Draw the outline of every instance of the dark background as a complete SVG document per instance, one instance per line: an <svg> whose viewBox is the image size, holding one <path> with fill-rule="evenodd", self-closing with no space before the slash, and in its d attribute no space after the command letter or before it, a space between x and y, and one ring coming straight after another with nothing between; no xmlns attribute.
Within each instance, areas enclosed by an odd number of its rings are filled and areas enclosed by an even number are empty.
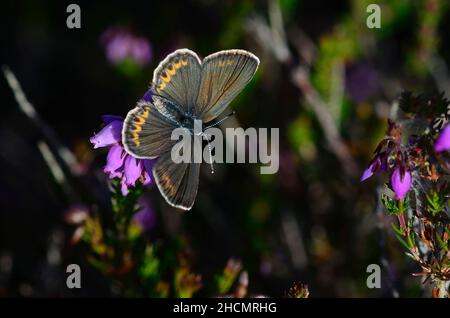
<svg viewBox="0 0 450 318"><path fill-rule="evenodd" d="M72 206L81 204L108 215L110 194L102 171L106 151L92 149L88 139L101 128L101 114L125 115L147 90L154 69L167 54L178 48L188 47L203 57L218 50L240 48L254 52L262 61L254 80L232 104L241 127L280 127L280 171L274 175L259 175L259 166L250 164L218 165L216 174L210 175L209 166L203 165L198 196L194 208L185 214L170 208L153 186L150 191L158 221L148 240L171 240L181 238L191 252L192 267L202 275L206 285L231 257L240 259L248 272L250 293L283 297L294 282L308 283L312 297L391 297L395 289L403 296L426 296L419 280L409 275L417 268L403 256L402 246L392 237L388 216L378 215L376 189L386 181L384 177L361 184L359 178L385 129L390 106L402 90L437 91L436 79L427 63L436 53L444 62L449 60L449 14L444 1L382 1L382 29L370 31L365 25L365 1L279 1L287 31L300 28L317 48L311 67L311 81L325 101L329 101L330 67L337 60L344 68L344 96L338 104L339 116L335 118L341 136L358 168L357 175L348 175L328 144L315 114L291 79L292 66L306 62L296 55L290 63L280 63L256 40L256 36L244 27L247 20L257 15L267 20L270 7L267 1L193 1L77 1L81 8L82 29L67 29L66 3L62 1L2 1L0 29L0 63L8 65L18 78L28 98L57 139L71 150L84 169L69 195L55 183L37 146L38 141L46 138L41 127L36 126L20 111L4 78L0 82L0 296L111 296L108 277L89 266L84 247L67 244L73 229L64 223L63 214ZM99 37L110 26L120 26L148 40L154 53L149 64L128 72L108 62ZM383 282L380 291L366 288L366 265L380 262L385 256L390 265L382 269ZM83 269L83 289L74 293L65 287L65 264L80 263ZM289 49L295 53L294 38L287 32Z"/></svg>

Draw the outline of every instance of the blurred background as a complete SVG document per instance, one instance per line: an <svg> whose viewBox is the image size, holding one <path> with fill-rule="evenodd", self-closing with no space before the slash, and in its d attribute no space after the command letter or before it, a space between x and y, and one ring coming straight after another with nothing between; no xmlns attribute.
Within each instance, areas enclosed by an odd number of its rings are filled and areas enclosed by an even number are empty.
<svg viewBox="0 0 450 318"><path fill-rule="evenodd" d="M4 77L0 81L0 296L51 297L88 296L180 296L170 273L188 261L190 270L201 275L201 286L193 296L215 296L222 272L240 272L233 285L245 285L247 296L260 295L284 297L295 283L308 284L311 297L420 297L428 294L419 278L410 276L417 268L405 256L390 227L391 219L383 212L377 201L379 187L385 180L383 175L361 184L359 179L384 133L396 99L403 90L422 92L446 91L448 87L447 63L450 59L450 19L447 0L378 0L381 10L381 28L369 29L366 25L368 0L332 1L317 0L219 1L208 0L127 2L95 1L75 1L81 7L81 29L69 29L66 25L68 1L23 1L2 2L0 37L0 64L10 66L38 115L31 118L18 105ZM107 150L93 148L88 139L102 128L101 116L105 114L124 116L148 89L154 68L170 52L186 46L203 57L218 50L237 48L249 50L260 58L261 64L253 80L231 105L237 114L225 126L280 128L280 168L277 174L261 175L257 164L217 164L213 176L208 165L203 164L198 195L193 209L186 214L168 206L154 185L144 192L148 214L141 223L145 246L155 246L153 258L136 261L154 281L122 288L126 277L112 274L106 267L92 260L88 239L80 239L80 226L71 216L98 217L105 233L111 228L111 191L108 178L103 172ZM82 289L66 288L66 265L78 263L82 270ZM374 262L382 267L382 289L368 289L366 267ZM132 249L149 251L138 244Z"/></svg>

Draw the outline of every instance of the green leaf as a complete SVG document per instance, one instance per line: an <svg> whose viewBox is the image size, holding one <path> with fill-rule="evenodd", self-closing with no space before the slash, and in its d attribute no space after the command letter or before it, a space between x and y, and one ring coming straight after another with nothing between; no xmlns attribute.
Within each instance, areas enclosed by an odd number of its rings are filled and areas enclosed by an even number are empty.
<svg viewBox="0 0 450 318"><path fill-rule="evenodd" d="M427 201L427 210L434 216L435 216L440 213L445 209L446 201L444 195L441 194L436 191L431 191L431 193L426 195Z"/></svg>
<svg viewBox="0 0 450 318"><path fill-rule="evenodd" d="M443 241L438 233L436 233L436 238L440 245L442 249L446 251L447 253L448 251L448 249L447 242L445 242Z"/></svg>
<svg viewBox="0 0 450 318"><path fill-rule="evenodd" d="M398 235L402 236L406 235L405 234L401 227L397 227L396 225L392 223L391 226Z"/></svg>
<svg viewBox="0 0 450 318"><path fill-rule="evenodd" d="M410 250L411 249L409 245L400 235L396 234L395 234L397 238L404 247L406 247L407 250Z"/></svg>

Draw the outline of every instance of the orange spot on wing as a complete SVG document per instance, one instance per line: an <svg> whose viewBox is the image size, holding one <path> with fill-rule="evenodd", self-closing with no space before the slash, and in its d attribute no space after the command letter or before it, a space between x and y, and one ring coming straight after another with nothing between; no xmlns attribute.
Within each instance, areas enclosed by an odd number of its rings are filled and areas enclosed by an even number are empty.
<svg viewBox="0 0 450 318"><path fill-rule="evenodd" d="M170 75L172 76L175 75L176 71L175 67L174 69L167 69L166 72Z"/></svg>
<svg viewBox="0 0 450 318"><path fill-rule="evenodd" d="M141 131L142 129L141 124L137 123L134 123L133 125L135 128L133 132L133 133L137 133Z"/></svg>
<svg viewBox="0 0 450 318"><path fill-rule="evenodd" d="M138 115L136 115L136 117L135 124L140 125L144 124L145 120L145 118Z"/></svg>
<svg viewBox="0 0 450 318"><path fill-rule="evenodd" d="M142 114L141 116L145 118L148 118L149 112L149 110L147 109L145 109Z"/></svg>
<svg viewBox="0 0 450 318"><path fill-rule="evenodd" d="M170 82L171 78L170 75L167 74L167 72L166 72L166 76L164 77L165 76L161 76L161 79L166 82L168 82L166 83Z"/></svg>
<svg viewBox="0 0 450 318"><path fill-rule="evenodd" d="M139 136L136 132L132 132L133 137L132 140L135 144L136 146L140 146Z"/></svg>
<svg viewBox="0 0 450 318"><path fill-rule="evenodd" d="M149 112L146 108L142 113L141 115L136 115L135 118L134 122L132 124L134 128L131 132L132 137L133 136L132 140L135 144L136 147L140 146L139 133L140 132L142 131L142 126L145 122L145 118L147 118L149 114Z"/></svg>
<svg viewBox="0 0 450 318"><path fill-rule="evenodd" d="M179 69L181 66L181 62L176 62L178 63L174 63L173 65L175 69Z"/></svg>

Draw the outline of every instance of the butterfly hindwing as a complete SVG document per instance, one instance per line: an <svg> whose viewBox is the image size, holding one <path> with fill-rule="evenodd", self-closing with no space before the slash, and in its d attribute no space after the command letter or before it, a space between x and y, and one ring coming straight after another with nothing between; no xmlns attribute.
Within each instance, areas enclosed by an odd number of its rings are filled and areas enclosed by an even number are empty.
<svg viewBox="0 0 450 318"><path fill-rule="evenodd" d="M246 85L252 78L256 71L259 64L259 59L251 53L243 50L227 50L215 53L208 56L203 60L202 67L201 82L196 104L196 113L204 122L208 122L219 116L234 98L243 90Z"/></svg>
<svg viewBox="0 0 450 318"><path fill-rule="evenodd" d="M157 185L161 193L168 203L173 206L185 210L190 210L194 203L197 193L199 179L200 163L176 163L172 161L171 155L170 151L159 158L153 168L153 175Z"/></svg>
<svg viewBox="0 0 450 318"><path fill-rule="evenodd" d="M167 56L159 65L154 72L152 83L153 89L156 95L160 95L172 101L181 107L186 114L192 112L195 102L196 102L201 78L201 63L199 58L195 52L187 49L179 49Z"/></svg>
<svg viewBox="0 0 450 318"><path fill-rule="evenodd" d="M159 112L155 106L151 102L139 101L137 107L128 113L123 125L122 139L124 146L127 152L138 158L145 159L150 159L155 158L171 150L176 141L170 139L173 129L177 128L177 124Z"/></svg>
<svg viewBox="0 0 450 318"><path fill-rule="evenodd" d="M171 140L171 135L173 130L180 127L177 121L171 119L162 114L154 104L146 101L142 101L138 103L137 107L129 112L124 122L123 133L122 132L124 146L128 153L138 158L145 159L152 159L157 158L153 168L153 175L158 188L168 203L173 206L181 209L188 210L193 206L197 192L198 187L200 163L193 163L193 159L191 158L190 162L175 163L172 159L172 151L182 152L183 141ZM189 141L194 142L193 135Z"/></svg>

